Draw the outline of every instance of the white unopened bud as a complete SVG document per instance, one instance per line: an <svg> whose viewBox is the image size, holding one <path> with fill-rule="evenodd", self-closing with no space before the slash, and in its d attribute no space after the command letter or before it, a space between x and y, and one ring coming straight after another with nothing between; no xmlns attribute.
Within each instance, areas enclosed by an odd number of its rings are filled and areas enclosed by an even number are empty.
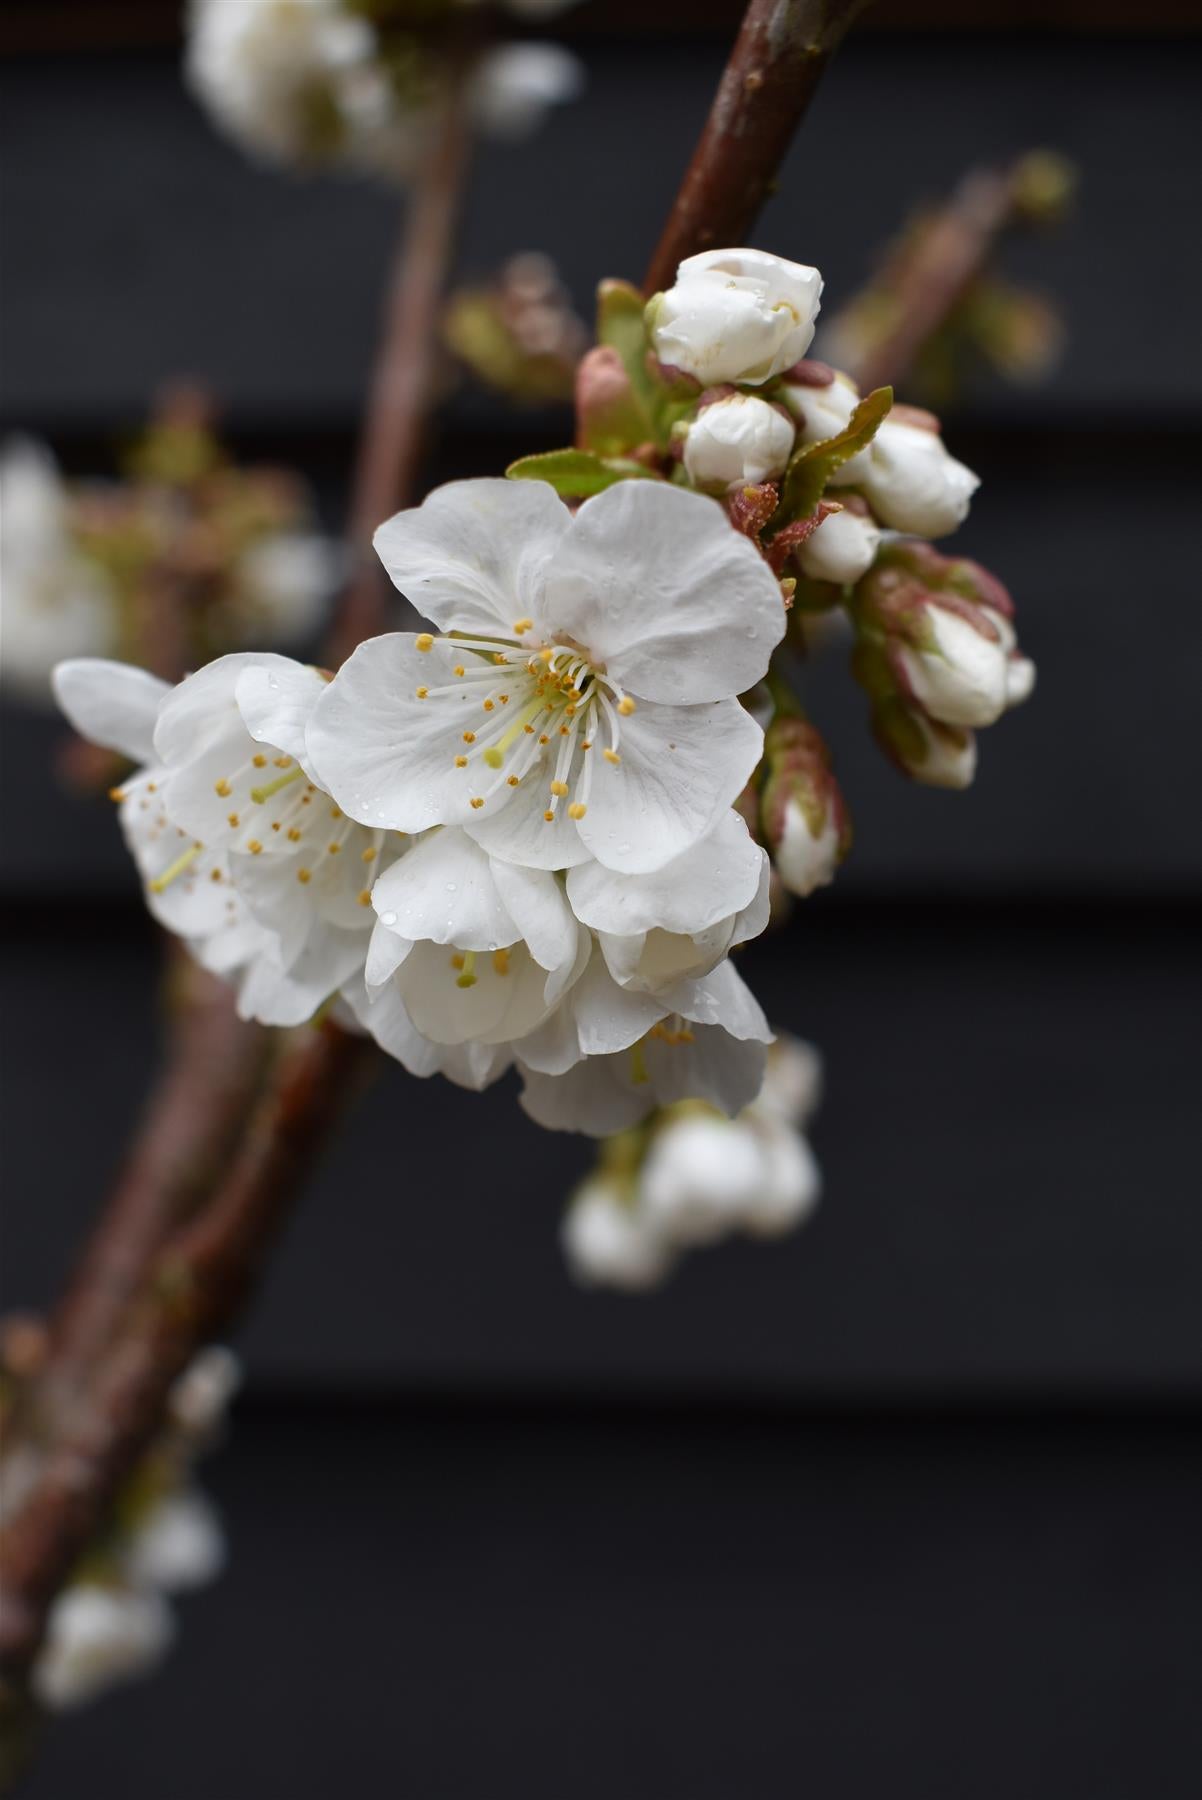
<svg viewBox="0 0 1202 1800"><path fill-rule="evenodd" d="M168 1594L206 1585L219 1575L225 1563L226 1549L224 1535L214 1509L204 1496L193 1490L170 1495L156 1505L138 1526L123 1560L127 1576L136 1585Z"/></svg>
<svg viewBox="0 0 1202 1800"><path fill-rule="evenodd" d="M880 528L869 513L856 510L850 505L844 505L842 511L829 513L795 553L804 575L812 579L845 585L855 583L871 567L879 548L881 536Z"/></svg>
<svg viewBox="0 0 1202 1800"><path fill-rule="evenodd" d="M876 729L883 746L904 772L922 785L949 790L964 790L972 784L976 773L977 747L975 734L936 723L914 708L895 701L876 716Z"/></svg>
<svg viewBox="0 0 1202 1800"><path fill-rule="evenodd" d="M880 521L894 529L928 538L938 538L956 529L967 516L972 495L981 484L978 476L948 453L937 431L918 424L895 422L890 415L881 425L868 448L835 474L834 485L852 482L863 489Z"/></svg>
<svg viewBox="0 0 1202 1800"><path fill-rule="evenodd" d="M757 1115L769 1115L793 1125L804 1125L817 1109L821 1098L823 1078L822 1056L814 1046L783 1031L778 1031L774 1043L769 1047L763 1086L752 1108Z"/></svg>
<svg viewBox="0 0 1202 1800"><path fill-rule="evenodd" d="M33 1689L42 1704L57 1711L83 1704L109 1687L149 1671L163 1658L175 1632L170 1608L159 1594L82 1582L62 1593L51 1608L46 1639L34 1668Z"/></svg>
<svg viewBox="0 0 1202 1800"><path fill-rule="evenodd" d="M816 836L806 809L795 796L785 803L781 833L773 846L773 861L782 881L790 893L803 898L833 881L842 855L842 838L834 808L828 807L820 829Z"/></svg>
<svg viewBox="0 0 1202 1800"><path fill-rule="evenodd" d="M801 443L807 445L822 441L837 434L847 426L860 397L858 390L847 376L837 371L833 380L826 384L786 383L781 390L781 397L798 421L798 433Z"/></svg>
<svg viewBox="0 0 1202 1800"><path fill-rule="evenodd" d="M663 1239L681 1247L712 1243L737 1226L763 1186L764 1164L756 1134L741 1122L699 1117L686 1117L668 1122L654 1139L642 1173L640 1198L648 1219Z"/></svg>
<svg viewBox="0 0 1202 1800"><path fill-rule="evenodd" d="M670 1272L673 1258L671 1248L655 1231L640 1205L629 1203L622 1186L598 1175L580 1187L561 1224L561 1245L573 1277L584 1286L606 1286L639 1292L659 1286Z"/></svg>
<svg viewBox="0 0 1202 1800"><path fill-rule="evenodd" d="M818 270L750 248L705 251L680 263L673 288L653 298L647 314L655 354L665 364L681 369L708 386L728 381L758 386L800 361L811 342L823 284Z"/></svg>
<svg viewBox="0 0 1202 1800"><path fill-rule="evenodd" d="M699 487L728 488L742 483L756 484L783 473L792 452L795 434L793 424L780 410L757 396L735 393L704 406L689 426L684 442L683 463L692 482Z"/></svg>
<svg viewBox="0 0 1202 1800"><path fill-rule="evenodd" d="M759 1134L763 1176L760 1188L745 1210L744 1227L755 1235L774 1236L782 1234L797 1227L814 1209L821 1191L821 1174L812 1150L807 1140L791 1126L774 1121L761 1124Z"/></svg>
<svg viewBox="0 0 1202 1800"><path fill-rule="evenodd" d="M934 604L926 609L932 641L930 648L917 649L900 643L895 651L911 697L935 720L950 726L976 728L995 722L1007 708L1009 658L1004 643L958 613Z"/></svg>

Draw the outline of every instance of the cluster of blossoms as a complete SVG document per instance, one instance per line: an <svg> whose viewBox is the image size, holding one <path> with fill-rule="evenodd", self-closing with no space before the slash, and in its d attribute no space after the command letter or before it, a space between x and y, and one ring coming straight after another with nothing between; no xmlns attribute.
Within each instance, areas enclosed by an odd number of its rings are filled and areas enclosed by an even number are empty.
<svg viewBox="0 0 1202 1800"><path fill-rule="evenodd" d="M435 0L415 10L390 0L192 0L185 73L191 88L221 129L248 152L272 162L308 167L339 166L403 181L412 174L443 106L454 65L470 52L463 41L478 0ZM579 61L557 44L525 41L493 46L474 55L467 99L476 128L497 138L518 138L533 132L549 107L573 99L583 85ZM520 20L549 17L575 0L507 0L507 9Z"/></svg>
<svg viewBox="0 0 1202 1800"><path fill-rule="evenodd" d="M80 731L132 758L138 770L117 792L123 826L156 914L209 967L237 981L243 1015L289 1026L331 1002L411 1071L481 1088L516 1067L527 1112L542 1125L606 1135L632 1128L655 1107L696 1099L733 1116L759 1093L771 1031L729 956L768 924L771 868L798 894L829 880L850 836L826 747L790 690L779 659L794 612L844 606L856 632L855 668L871 696L879 734L902 766L925 781L960 786L971 776L971 734L1030 691L1032 666L1018 654L1006 592L977 565L946 560L925 541L961 520L977 479L945 452L932 420L893 407L888 389L860 400L845 380L806 360L821 286L817 272L750 250L711 252L682 264L677 285L648 304L620 283L601 291L601 346L584 359L579 380L580 445L516 463L508 479L452 482L380 527L375 545L394 583L434 629L370 639L333 676L280 656L246 651L221 657L172 689L135 669L82 660L58 668L58 698Z"/></svg>
<svg viewBox="0 0 1202 1800"><path fill-rule="evenodd" d="M736 1234L775 1238L806 1222L820 1196L820 1175L804 1131L819 1101L822 1065L812 1047L780 1035L770 1048L761 1093L733 1120L690 1100L662 1110L648 1126L615 1136L604 1146L596 1169L575 1193L562 1224L562 1244L570 1269L580 1284L644 1292L661 1284L686 1250L714 1244Z"/></svg>
<svg viewBox="0 0 1202 1800"><path fill-rule="evenodd" d="M51 1606L46 1634L33 1671L33 1689L41 1704L56 1711L76 1707L118 1684L153 1670L171 1646L176 1630L171 1597L210 1583L222 1572L227 1550L217 1513L194 1480L194 1466L219 1438L225 1414L241 1376L236 1358L222 1347L201 1351L174 1385L164 1429L127 1483L107 1529ZM0 1462L0 1516L16 1512L38 1472L38 1453L23 1447Z"/></svg>
<svg viewBox="0 0 1202 1800"><path fill-rule="evenodd" d="M130 456L127 478L120 482L64 482L48 449L31 439L11 439L0 454L0 556L4 607L0 670L5 684L34 701L48 697L50 672L59 660L72 654L156 658L169 639L189 662L199 663L220 649L253 643L296 643L315 633L343 571L343 555L316 527L309 496L300 479L280 469L239 469L226 460L195 396L173 394Z"/></svg>

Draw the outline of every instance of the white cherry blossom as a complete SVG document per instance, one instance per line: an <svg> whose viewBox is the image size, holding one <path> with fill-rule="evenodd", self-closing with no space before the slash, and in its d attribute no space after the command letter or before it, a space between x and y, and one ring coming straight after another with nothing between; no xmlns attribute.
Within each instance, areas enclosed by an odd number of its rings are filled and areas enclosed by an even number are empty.
<svg viewBox="0 0 1202 1800"><path fill-rule="evenodd" d="M393 1013L399 1003L411 1028L433 1046L504 1046L541 1026L587 958L588 941L569 908L561 883L548 871L520 867L492 857L459 828L450 827L434 831L378 879L372 898L377 919L366 961L365 982L370 1004L359 1016L369 1031L384 987L391 1003L381 1014L380 1032L396 1031ZM421 1054L405 1043L409 1056Z"/></svg>
<svg viewBox="0 0 1202 1800"><path fill-rule="evenodd" d="M761 1010L728 960L700 980L679 982L667 998L627 989L616 984L596 949L589 964L544 1025L512 1048L524 1081L521 1104L534 1121L550 1129L574 1130L601 1137L634 1125L656 1106L697 1097L732 1115L755 1098L764 1076L765 1046L773 1037Z"/></svg>
<svg viewBox="0 0 1202 1800"><path fill-rule="evenodd" d="M559 1236L567 1264L575 1280L583 1286L615 1288L631 1292L645 1292L662 1284L674 1264L675 1251L650 1220L630 1186L599 1173L580 1186L565 1214Z"/></svg>
<svg viewBox="0 0 1202 1800"><path fill-rule="evenodd" d="M753 248L706 250L681 262L673 287L650 301L647 316L653 348L660 361L690 374L707 386L727 381L759 386L803 358L812 338L823 285L819 271Z"/></svg>
<svg viewBox="0 0 1202 1800"><path fill-rule="evenodd" d="M452 483L379 529L376 546L395 584L443 633L394 634L363 643L342 668L314 707L306 738L312 767L343 809L366 826L413 833L441 824L460 824L491 856L530 867L564 869L592 858L618 874L653 872L692 846L720 822L759 759L763 733L734 697L760 680L786 623L779 587L766 564L713 500L654 481L623 481L584 503L574 516L544 482L481 480Z"/></svg>
<svg viewBox="0 0 1202 1800"><path fill-rule="evenodd" d="M6 685L44 703L52 667L64 657L101 655L111 647L116 634L116 598L106 575L75 549L67 519L67 495L52 454L41 443L20 436L6 442L0 455L0 581L3 591L3 610L0 619L0 675Z"/></svg>
<svg viewBox="0 0 1202 1800"><path fill-rule="evenodd" d="M136 1586L170 1594L207 1585L221 1573L226 1561L226 1542L214 1507L198 1488L176 1490L162 1497L138 1523L122 1559L125 1577Z"/></svg>
<svg viewBox="0 0 1202 1800"><path fill-rule="evenodd" d="M839 511L828 514L795 553L803 574L811 579L846 585L855 583L873 565L881 542L881 530L867 509L862 512L854 509L850 495Z"/></svg>
<svg viewBox="0 0 1202 1800"><path fill-rule="evenodd" d="M996 722L1009 705L1010 649L994 621L1001 616L977 607L972 618L933 602L924 608L928 643L921 648L899 640L892 653L909 695L935 721L949 726L975 728Z"/></svg>
<svg viewBox="0 0 1202 1800"><path fill-rule="evenodd" d="M682 980L706 975L737 945L760 934L768 923L771 867L767 853L754 841L740 813L730 808L709 836L655 872L615 878L598 862L580 863L567 872L566 893L577 919L594 931L610 974L624 987L659 994Z"/></svg>
<svg viewBox="0 0 1202 1800"><path fill-rule="evenodd" d="M842 857L843 845L839 822L833 807L828 807L816 834L808 811L796 796L791 796L785 804L779 836L773 846L773 859L783 884L790 893L803 898L832 882Z"/></svg>

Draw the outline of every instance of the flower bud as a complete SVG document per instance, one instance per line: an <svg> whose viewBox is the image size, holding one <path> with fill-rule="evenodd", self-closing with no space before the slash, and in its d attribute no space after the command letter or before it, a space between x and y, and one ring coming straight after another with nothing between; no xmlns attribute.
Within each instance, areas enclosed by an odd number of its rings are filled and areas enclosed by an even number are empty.
<svg viewBox="0 0 1202 1800"><path fill-rule="evenodd" d="M664 1240L682 1248L715 1242L740 1225L763 1187L764 1162L757 1136L741 1122L706 1116L671 1118L655 1136L643 1168L640 1185L641 1204L651 1228Z"/></svg>
<svg viewBox="0 0 1202 1800"><path fill-rule="evenodd" d="M822 441L837 434L846 427L860 398L858 388L844 373L830 370L823 364L808 362L790 371L781 390L781 398L798 421L799 442L807 445ZM817 371L826 378L819 380Z"/></svg>
<svg viewBox="0 0 1202 1800"><path fill-rule="evenodd" d="M765 760L769 773L761 799L762 834L784 886L793 894L804 898L820 886L828 885L851 845L851 832L842 794L832 772L829 753L819 733L801 717L789 716L776 720L765 737Z"/></svg>
<svg viewBox="0 0 1202 1800"><path fill-rule="evenodd" d="M873 711L873 729L878 742L889 757L902 772L923 785L960 791L970 786L975 776L977 754L975 734L936 723L898 698L880 701Z"/></svg>
<svg viewBox="0 0 1202 1800"><path fill-rule="evenodd" d="M849 494L838 511L831 511L797 551L797 560L804 575L811 579L846 585L854 584L872 567L880 544L881 533L867 506L858 496Z"/></svg>
<svg viewBox="0 0 1202 1800"><path fill-rule="evenodd" d="M977 564L945 558L925 544L891 544L858 589L853 606L859 638L857 676L878 701L894 693L938 723L963 730L991 724L1032 690L1035 672L1017 652L1010 597L999 582Z"/></svg>
<svg viewBox="0 0 1202 1800"><path fill-rule="evenodd" d="M673 1259L672 1252L623 1183L601 1172L587 1180L577 1191L561 1225L561 1245L572 1275L583 1286L605 1286L640 1292L658 1286L670 1272Z"/></svg>
<svg viewBox="0 0 1202 1800"><path fill-rule="evenodd" d="M818 270L749 248L714 249L689 258L680 264L674 286L648 303L647 322L654 350L661 363L681 370L708 385L729 381L758 386L801 360L812 338L823 284Z"/></svg>
<svg viewBox="0 0 1202 1800"><path fill-rule="evenodd" d="M784 472L794 445L794 426L785 413L759 397L733 392L702 407L689 426L683 444L683 462L691 481L698 487L724 490L735 485L761 483Z"/></svg>
<svg viewBox="0 0 1202 1800"><path fill-rule="evenodd" d="M867 449L837 473L834 479L837 486L850 479L862 487L880 521L894 529L933 539L952 532L967 516L972 495L980 485L979 477L947 452L931 415L921 415L923 423L910 423L896 417L903 409L895 407L880 427Z"/></svg>

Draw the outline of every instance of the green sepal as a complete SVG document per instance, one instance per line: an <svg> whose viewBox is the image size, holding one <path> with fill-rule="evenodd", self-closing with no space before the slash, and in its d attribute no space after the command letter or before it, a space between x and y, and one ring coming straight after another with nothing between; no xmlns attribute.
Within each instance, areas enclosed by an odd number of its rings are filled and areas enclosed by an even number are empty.
<svg viewBox="0 0 1202 1800"><path fill-rule="evenodd" d="M599 284L597 302L597 338L599 343L615 349L623 362L633 390L650 422L658 411L660 398L647 364L648 338L644 317L646 302L641 292L631 284L620 280L606 279Z"/></svg>
<svg viewBox="0 0 1202 1800"><path fill-rule="evenodd" d="M832 474L868 446L893 404L892 387L882 387L875 390L858 403L845 429L832 437L802 448L791 459L781 484L781 501L774 523L778 529L788 523L810 516L820 500Z"/></svg>
<svg viewBox="0 0 1202 1800"><path fill-rule="evenodd" d="M522 457L507 467L506 474L511 479L533 479L547 481L562 498L584 498L600 492L620 481L634 478L657 479L654 473L643 465L628 459L614 458L605 459L589 451L572 447Z"/></svg>

